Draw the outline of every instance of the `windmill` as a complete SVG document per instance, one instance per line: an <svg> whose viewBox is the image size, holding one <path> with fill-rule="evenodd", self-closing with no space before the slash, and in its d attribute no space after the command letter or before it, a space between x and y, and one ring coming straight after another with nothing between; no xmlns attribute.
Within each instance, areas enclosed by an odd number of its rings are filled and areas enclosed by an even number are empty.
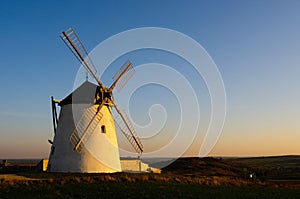
<svg viewBox="0 0 300 199"><path fill-rule="evenodd" d="M88 73L95 79L98 85L86 81L82 84L63 100L55 100L52 96L52 111L54 130L54 137L53 141L49 140L52 145L49 157L48 172L116 172L121 171L120 160L115 125L116 124L140 157L143 151L143 146L140 140L136 134L126 114L122 113L113 98L113 91L115 87L121 89L134 73L131 61L127 61L113 77L114 81L110 87L105 86L96 74L96 69L84 46L73 29L69 28L60 35L61 38L78 60L85 68ZM57 103L60 107L59 119L57 116ZM117 114L113 116L113 108Z"/></svg>

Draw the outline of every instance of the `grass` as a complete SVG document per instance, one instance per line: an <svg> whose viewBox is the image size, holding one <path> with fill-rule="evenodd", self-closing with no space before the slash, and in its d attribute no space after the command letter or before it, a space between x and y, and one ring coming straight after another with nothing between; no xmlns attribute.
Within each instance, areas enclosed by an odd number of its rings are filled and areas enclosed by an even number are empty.
<svg viewBox="0 0 300 199"><path fill-rule="evenodd" d="M297 198L300 194L300 189L283 187L270 186L259 182L245 181L241 179L228 179L228 177L219 177L215 176L209 177L189 177L176 175L136 174L121 173L109 174L68 174L28 173L21 175L26 177L27 180L3 179L0 182L0 199L9 198L78 198L145 198L241 198L245 199L250 198ZM28 180L28 178L33 179L35 180Z"/></svg>
<svg viewBox="0 0 300 199"><path fill-rule="evenodd" d="M116 173L110 174L82 174L60 173L40 173L28 172L12 174L0 175L0 199L9 198L241 198L245 199L250 198L299 198L300 194L299 161L299 156L285 157L249 158L234 160L230 160L211 158L181 158L169 166L163 169L163 174ZM249 172L255 172L257 177L255 181L246 177ZM243 171L246 166L247 172Z"/></svg>
<svg viewBox="0 0 300 199"><path fill-rule="evenodd" d="M24 198L61 198L59 197L68 198L120 198L122 195L122 198L200 198L241 198L245 199L250 198L298 198L300 191L296 189L290 189L263 187L247 187L225 186L213 186L190 184L180 184L156 182L95 182L91 183L85 182L66 182L62 185L57 183L38 183L33 183L27 184L9 185L1 186L0 194L0 198L20 198L21 195Z"/></svg>

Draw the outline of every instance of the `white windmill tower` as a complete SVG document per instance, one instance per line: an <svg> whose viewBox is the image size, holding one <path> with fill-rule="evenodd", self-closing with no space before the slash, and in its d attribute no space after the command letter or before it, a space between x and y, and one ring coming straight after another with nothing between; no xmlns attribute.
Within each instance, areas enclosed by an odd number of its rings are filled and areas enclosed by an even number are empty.
<svg viewBox="0 0 300 199"><path fill-rule="evenodd" d="M91 76L97 81L98 85L86 81L64 99L60 101L56 100L52 97L52 107L54 131L54 137L53 142L49 140L52 145L48 165L48 172L85 172L89 173L110 172L116 172L121 171L121 167L115 126L114 125L114 120L122 132L139 155L143 152L143 147L141 142L135 133L129 121L120 110L114 101L112 91L120 80L126 82L132 75L134 71L131 64L128 60L115 75L113 84L109 87L104 86L96 74L94 65L81 41L73 29L69 28L68 30L63 32L60 36L65 43ZM57 119L56 103L61 107L59 117ZM112 108L116 109L117 117L113 118ZM123 77L126 73L127 78Z"/></svg>

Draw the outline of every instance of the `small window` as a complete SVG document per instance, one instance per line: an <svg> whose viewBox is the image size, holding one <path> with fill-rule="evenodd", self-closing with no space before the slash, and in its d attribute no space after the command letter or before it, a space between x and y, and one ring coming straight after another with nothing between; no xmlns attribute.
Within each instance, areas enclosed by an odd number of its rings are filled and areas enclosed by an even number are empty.
<svg viewBox="0 0 300 199"><path fill-rule="evenodd" d="M102 133L106 133L106 130L105 125L102 125L101 127L101 131Z"/></svg>

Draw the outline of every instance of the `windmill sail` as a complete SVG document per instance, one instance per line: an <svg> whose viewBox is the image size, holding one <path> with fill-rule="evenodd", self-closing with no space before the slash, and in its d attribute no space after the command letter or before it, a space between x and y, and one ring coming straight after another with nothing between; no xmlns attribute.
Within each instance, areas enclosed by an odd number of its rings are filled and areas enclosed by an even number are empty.
<svg viewBox="0 0 300 199"><path fill-rule="evenodd" d="M114 106L119 115L114 118L114 120L120 129L121 131L130 143L137 153L142 154L143 150L143 146L141 142L141 141L136 134L132 125L129 121L128 117L125 113L123 114L116 105L115 103Z"/></svg>
<svg viewBox="0 0 300 199"><path fill-rule="evenodd" d="M60 34L60 37L68 47L82 65L85 66L85 67L90 74L97 82L102 88L103 86L103 85L99 78L98 78L96 74L97 72L96 68L93 63L86 50L86 49L80 40L74 29L70 28Z"/></svg>
<svg viewBox="0 0 300 199"><path fill-rule="evenodd" d="M128 59L123 65L116 73L113 77L114 83L111 85L110 90L113 90L115 86L119 92L122 90L125 85L129 80L135 73L135 71L132 64Z"/></svg>
<svg viewBox="0 0 300 199"><path fill-rule="evenodd" d="M80 152L82 148L82 143L84 143L94 131L99 122L103 116L98 109L94 106L93 106L89 108L86 108L82 116L76 126L70 137L70 141L76 151Z"/></svg>

